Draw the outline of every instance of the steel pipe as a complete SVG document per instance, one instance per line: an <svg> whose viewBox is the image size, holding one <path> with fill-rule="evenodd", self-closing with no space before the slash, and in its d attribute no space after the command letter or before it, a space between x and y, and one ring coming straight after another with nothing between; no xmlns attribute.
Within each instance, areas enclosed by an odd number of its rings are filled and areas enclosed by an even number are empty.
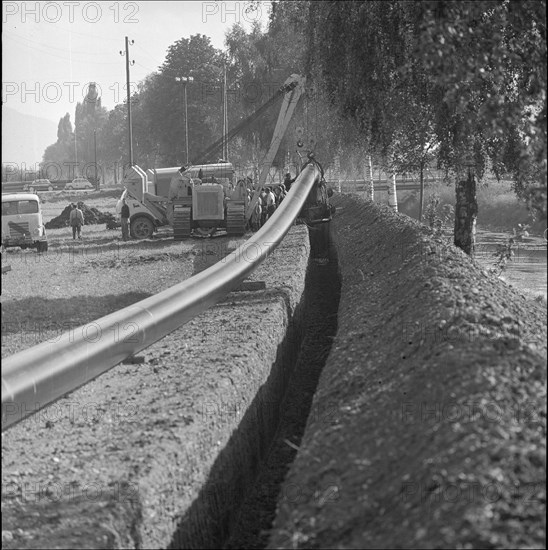
<svg viewBox="0 0 548 550"><path fill-rule="evenodd" d="M2 430L9 428L23 419L97 377L122 361L146 348L178 328L222 299L235 288L274 251L291 227L314 184L322 176L316 164L310 163L302 170L285 199L265 226L224 259L198 274L155 295L61 335L55 342L47 341L4 359L2 367ZM253 248L253 259L247 252Z"/></svg>

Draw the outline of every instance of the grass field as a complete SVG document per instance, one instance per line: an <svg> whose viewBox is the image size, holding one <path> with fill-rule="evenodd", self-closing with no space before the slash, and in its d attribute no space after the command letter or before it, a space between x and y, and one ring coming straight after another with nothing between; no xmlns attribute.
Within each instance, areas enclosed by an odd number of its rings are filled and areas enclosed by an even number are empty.
<svg viewBox="0 0 548 550"><path fill-rule="evenodd" d="M222 239L173 241L170 227L162 228L151 240L122 242L120 230L107 230L104 224L83 226L83 241L73 241L70 227L48 230L49 249L47 254L39 255L33 250L8 249L2 258L2 265L11 265L12 271L3 277L3 302L6 307L6 299L24 300L34 321L42 323L49 317L63 316L63 309L72 304L65 312L70 319L72 309L83 307L90 311L89 320L127 305L132 300L159 291L169 281L176 282L178 273L184 278L192 275L196 261L208 261L212 247L227 246ZM531 237L530 242L517 246L517 255L500 276L531 297L546 296L546 244L543 239ZM122 189L111 189L98 192L49 192L41 194L45 222L59 215L70 202L82 201L88 206L113 214ZM527 211L523 205L518 204L510 188L492 186L479 188L480 213L485 212L489 220L511 227L514 222L527 220ZM477 238L478 260L485 269L493 267L496 259L493 255L497 245L505 243L510 234L506 232L486 231L480 223ZM453 200L453 189L445 186L429 190L425 200L434 192L439 192L442 205Z"/></svg>
<svg viewBox="0 0 548 550"><path fill-rule="evenodd" d="M49 251L39 254L33 249L8 248L2 256L2 266L10 265L11 271L2 276L2 355L6 356L52 337L72 327L76 327L123 308L172 286L200 271L238 245L241 241L225 237L174 241L170 227L159 229L152 239L123 241L120 230L107 230L105 223L96 225L83 225L82 240L73 240L71 228L47 229ZM59 215L69 203L80 201L103 212L114 213L120 190L96 193L45 193L43 205L44 218L46 222Z"/></svg>

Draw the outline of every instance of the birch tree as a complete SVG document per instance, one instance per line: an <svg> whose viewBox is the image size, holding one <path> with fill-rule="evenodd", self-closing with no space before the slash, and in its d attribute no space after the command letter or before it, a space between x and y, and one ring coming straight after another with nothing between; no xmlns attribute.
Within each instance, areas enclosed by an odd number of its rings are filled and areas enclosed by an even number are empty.
<svg viewBox="0 0 548 550"><path fill-rule="evenodd" d="M424 108L436 142L435 159L440 167L458 174L468 172L463 160L471 149L474 163L471 175L456 179L456 212L468 214L457 218L465 225L455 232L455 244L472 254L474 247L467 242L472 236L478 209L474 191L475 173L479 178L491 162L499 174L512 174L518 196L530 197L541 211L546 211L546 2L532 0L519 2L478 0L474 2L444 1L409 2L389 0L347 2L329 1L308 3L309 65L314 76L322 83L342 117L356 121L376 149L384 153L395 146L398 137L410 127L410 118L416 111L413 107ZM346 30L341 38L340 29Z"/></svg>
<svg viewBox="0 0 548 550"><path fill-rule="evenodd" d="M364 153L362 164L364 184L364 197L372 202L374 201L374 188L373 173L372 158L370 154Z"/></svg>

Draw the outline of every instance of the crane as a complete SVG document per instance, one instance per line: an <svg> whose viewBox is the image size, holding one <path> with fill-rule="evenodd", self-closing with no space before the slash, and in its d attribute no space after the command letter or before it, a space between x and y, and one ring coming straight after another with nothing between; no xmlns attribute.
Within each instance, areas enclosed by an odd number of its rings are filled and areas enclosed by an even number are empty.
<svg viewBox="0 0 548 550"><path fill-rule="evenodd" d="M173 168L168 197L155 195L147 192L148 183L146 173L135 164L127 170L124 179L125 190L122 198L126 198L130 209L130 227L132 235L136 238L149 238L156 227L168 224L174 228L174 239L179 240L190 236L195 229L204 234L211 234L223 227L229 235L243 235L254 208L259 200L261 191L265 184L271 167L299 100L305 89L306 78L293 73L279 89L264 105L197 156L197 163L187 167ZM226 197L226 191L223 185L215 183L205 185L197 184L195 179L199 170L210 165L202 164L226 142L232 139L270 108L282 96L282 104L271 142L266 155L253 196L249 200L245 183L239 182L230 197ZM168 169L163 170L169 174Z"/></svg>

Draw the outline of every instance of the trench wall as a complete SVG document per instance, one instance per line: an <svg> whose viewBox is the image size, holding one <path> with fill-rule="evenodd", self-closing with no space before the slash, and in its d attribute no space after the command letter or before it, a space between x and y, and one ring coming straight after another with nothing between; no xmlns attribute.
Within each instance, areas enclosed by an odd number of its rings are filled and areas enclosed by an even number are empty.
<svg viewBox="0 0 548 550"><path fill-rule="evenodd" d="M304 285L310 249L307 229L295 226L270 258L251 277L266 282L266 290L231 293L227 299L144 351L144 364L121 365L3 434L2 506L3 514L3 548L202 548L219 547L234 522L238 503L253 481L276 428L280 404L299 348L304 301Z"/></svg>
<svg viewBox="0 0 548 550"><path fill-rule="evenodd" d="M331 226L338 251L342 283L337 335L320 379L299 451L281 490L268 548L484 548L545 547L546 309L479 268L469 257L413 220L384 207L344 195L333 198L339 210Z"/></svg>

